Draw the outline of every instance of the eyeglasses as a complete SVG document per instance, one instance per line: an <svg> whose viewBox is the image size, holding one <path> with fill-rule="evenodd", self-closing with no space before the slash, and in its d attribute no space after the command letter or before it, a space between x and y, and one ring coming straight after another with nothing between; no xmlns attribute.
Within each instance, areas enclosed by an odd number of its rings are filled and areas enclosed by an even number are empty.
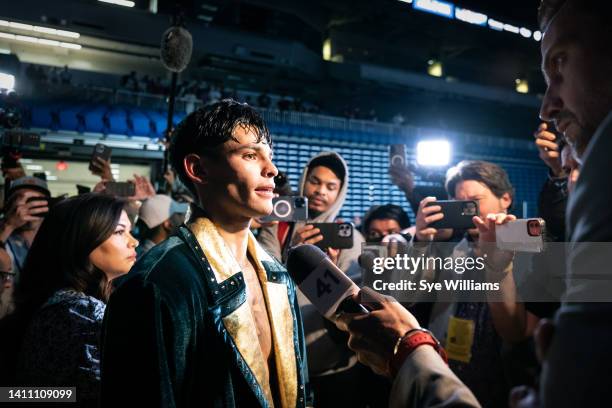
<svg viewBox="0 0 612 408"><path fill-rule="evenodd" d="M0 271L0 281L4 282L9 281L13 281L15 277L16 273L7 271Z"/></svg>

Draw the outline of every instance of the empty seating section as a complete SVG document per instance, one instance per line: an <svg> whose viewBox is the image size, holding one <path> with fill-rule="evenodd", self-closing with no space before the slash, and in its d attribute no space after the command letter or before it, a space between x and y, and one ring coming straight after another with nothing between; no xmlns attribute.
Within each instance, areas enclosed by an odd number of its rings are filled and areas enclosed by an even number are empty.
<svg viewBox="0 0 612 408"><path fill-rule="evenodd" d="M30 127L54 130L75 131L81 133L89 132L93 133L112 134L132 136L144 136L154 138L161 137L166 128L166 113L155 110L147 110L137 107L122 105L111 106L104 104L82 104L55 102L45 103L35 103L31 102L26 105L30 112L29 121L26 125ZM181 113L176 113L173 119L175 125L185 116Z"/></svg>
<svg viewBox="0 0 612 408"><path fill-rule="evenodd" d="M312 156L323 150L333 150L339 152L350 165L350 178L348 199L339 216L350 221L356 216L361 216L372 204L394 203L405 207L414 220L414 215L406 204L403 193L390 183L388 175L388 144L401 143L408 145L409 159L414 159L413 147L417 140L417 136L392 135L369 132L332 129L273 122L268 124L274 137L275 162L279 169L287 172L295 191L303 167ZM122 105L112 106L100 104L53 103L30 103L30 127L57 130L150 137L156 139L161 137L166 128L166 112ZM450 139L453 145L453 163L466 158L492 161L503 166L509 174L516 191L513 211L521 217L526 206L526 216L537 216L537 196L546 176L546 168L538 158L536 149L527 141L519 141L505 145L494 138L488 138L486 143L462 140L461 135ZM177 113L172 121L176 124L184 117L184 113ZM417 185L423 183L417 178Z"/></svg>

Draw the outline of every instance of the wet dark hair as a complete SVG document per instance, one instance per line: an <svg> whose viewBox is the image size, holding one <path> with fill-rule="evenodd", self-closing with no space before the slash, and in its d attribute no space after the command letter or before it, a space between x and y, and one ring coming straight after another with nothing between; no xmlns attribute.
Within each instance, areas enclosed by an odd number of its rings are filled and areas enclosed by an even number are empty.
<svg viewBox="0 0 612 408"><path fill-rule="evenodd" d="M172 137L169 152L171 165L180 179L197 198L197 191L185 171L183 162L185 157L190 154L195 154L213 157L224 143L230 140L238 141L233 135L234 129L239 126L251 129L257 136L257 143L264 141L272 148L272 142L269 130L260 114L252 107L245 103L241 103L230 99L225 99L219 102L197 109L182 120L178 125Z"/></svg>
<svg viewBox="0 0 612 408"><path fill-rule="evenodd" d="M411 225L408 214L399 206L392 204L388 204L384 205L374 206L368 210L363 219L362 228L363 233L367 234L370 226L371 222L375 220L390 219L397 221L401 229L409 228Z"/></svg>
<svg viewBox="0 0 612 408"><path fill-rule="evenodd" d="M97 298L106 302L110 295L111 285L103 271L91 263L89 259L90 253L114 233L126 202L112 196L95 193L89 193L66 199L54 206L45 218L40 227L29 251L16 288L16 309L22 309L28 314L34 313L53 293L62 288L71 288Z"/></svg>
<svg viewBox="0 0 612 408"><path fill-rule="evenodd" d="M545 30L550 22L557 13L566 2L568 0L542 0L538 9L538 21L540 29L543 31Z"/></svg>
<svg viewBox="0 0 612 408"><path fill-rule="evenodd" d="M447 171L445 187L449 197L455 198L455 190L458 183L462 181L473 180L485 184L493 193L497 198L501 198L506 193L508 193L512 201L514 197L514 191L506 171L499 166L493 163L484 161L478 161L464 160L459 163Z"/></svg>
<svg viewBox="0 0 612 408"><path fill-rule="evenodd" d="M565 4L571 3L571 5L575 11L589 15L604 24L609 30L609 18L612 11L612 6L609 1L601 0L542 0L538 9L538 22L541 31L545 31L552 20Z"/></svg>
<svg viewBox="0 0 612 408"><path fill-rule="evenodd" d="M338 158L332 155L325 155L317 157L311 161L308 167L307 177L313 169L320 166L330 169L341 182L341 186L345 181L346 171L344 166Z"/></svg>

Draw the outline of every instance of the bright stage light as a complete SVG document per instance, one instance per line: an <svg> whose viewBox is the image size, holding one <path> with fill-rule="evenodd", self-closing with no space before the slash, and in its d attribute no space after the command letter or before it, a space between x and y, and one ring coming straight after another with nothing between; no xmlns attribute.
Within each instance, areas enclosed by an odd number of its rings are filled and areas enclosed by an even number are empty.
<svg viewBox="0 0 612 408"><path fill-rule="evenodd" d="M529 92L529 88L528 81L525 79L519 78L515 80L515 88L518 93L521 93L526 94Z"/></svg>
<svg viewBox="0 0 612 408"><path fill-rule="evenodd" d="M417 163L422 166L447 166L450 162L450 143L446 140L429 140L427 141L422 141L417 144Z"/></svg>
<svg viewBox="0 0 612 408"><path fill-rule="evenodd" d="M135 6L135 2L134 1L124 0L98 0L98 1L111 4L127 7L131 7L130 8Z"/></svg>
<svg viewBox="0 0 612 408"><path fill-rule="evenodd" d="M454 5L451 3L438 0L416 0L413 4L414 9L427 12L452 19L454 12Z"/></svg>
<svg viewBox="0 0 612 408"><path fill-rule="evenodd" d="M540 41L542 37L542 33L540 31L536 31L533 33L533 37L535 41Z"/></svg>
<svg viewBox="0 0 612 408"><path fill-rule="evenodd" d="M457 7L455 9L455 18L461 21L481 26L486 26L488 18L487 15L473 11L468 9L464 9Z"/></svg>
<svg viewBox="0 0 612 408"><path fill-rule="evenodd" d="M428 66L427 71L430 76L438 77L442 77L443 75L443 67L441 62L436 60L429 60L428 62Z"/></svg>
<svg viewBox="0 0 612 408"><path fill-rule="evenodd" d="M10 74L2 73L0 73L0 89L4 90L11 91L14 89L15 85L15 76Z"/></svg>

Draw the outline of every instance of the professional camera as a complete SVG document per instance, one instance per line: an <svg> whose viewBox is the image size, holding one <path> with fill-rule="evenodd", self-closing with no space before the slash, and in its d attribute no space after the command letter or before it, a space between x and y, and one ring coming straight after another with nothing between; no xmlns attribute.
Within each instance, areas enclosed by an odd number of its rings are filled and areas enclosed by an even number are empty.
<svg viewBox="0 0 612 408"><path fill-rule="evenodd" d="M17 108L13 107L7 107L3 108L0 108L0 128L11 129L20 127L22 122L22 116L20 112Z"/></svg>
<svg viewBox="0 0 612 408"><path fill-rule="evenodd" d="M0 131L0 135L1 147L11 150L19 150L24 147L40 147L40 135L36 133L18 130L6 130L3 132Z"/></svg>

